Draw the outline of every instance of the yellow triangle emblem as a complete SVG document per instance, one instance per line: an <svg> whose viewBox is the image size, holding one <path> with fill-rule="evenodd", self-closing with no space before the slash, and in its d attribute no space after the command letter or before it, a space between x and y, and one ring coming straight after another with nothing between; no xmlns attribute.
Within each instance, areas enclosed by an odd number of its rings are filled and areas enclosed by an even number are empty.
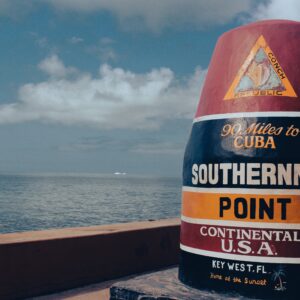
<svg viewBox="0 0 300 300"><path fill-rule="evenodd" d="M256 42L245 61L241 67L224 98L224 100L236 99L237 98L253 96L280 96L297 97L297 96L291 84L272 51L266 42L263 36L261 35Z"/></svg>

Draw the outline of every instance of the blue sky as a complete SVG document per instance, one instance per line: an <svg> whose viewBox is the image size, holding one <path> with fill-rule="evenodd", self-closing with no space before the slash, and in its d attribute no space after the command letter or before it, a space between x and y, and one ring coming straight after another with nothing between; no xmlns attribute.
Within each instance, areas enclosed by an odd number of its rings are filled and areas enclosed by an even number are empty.
<svg viewBox="0 0 300 300"><path fill-rule="evenodd" d="M1 41L0 70L0 173L65 172L88 172L111 173L119 171L137 174L180 176L183 154L203 82L217 38L224 32L233 28L256 20L278 18L300 20L300 3L295 0L282 1L228 0L184 0L147 1L143 0L27 0L0 0L0 35Z"/></svg>

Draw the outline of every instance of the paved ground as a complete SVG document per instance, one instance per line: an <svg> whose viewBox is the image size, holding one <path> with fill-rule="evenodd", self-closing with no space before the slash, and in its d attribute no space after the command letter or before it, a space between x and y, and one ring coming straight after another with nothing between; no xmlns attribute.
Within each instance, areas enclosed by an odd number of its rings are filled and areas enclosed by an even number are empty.
<svg viewBox="0 0 300 300"><path fill-rule="evenodd" d="M116 281L107 281L109 282L98 283L100 284L95 284L71 290L66 291L59 293L48 295L39 297L29 298L32 300L61 300L65 299L72 300L108 300L109 298L109 287Z"/></svg>
<svg viewBox="0 0 300 300"><path fill-rule="evenodd" d="M126 299L142 299L153 300L157 299L172 300L178 299L183 300L250 300L250 299L229 291L225 294L207 290L199 290L188 286L179 281L178 276L178 267L175 267L166 269L148 273L137 276L136 277L114 283L111 292L111 300Z"/></svg>

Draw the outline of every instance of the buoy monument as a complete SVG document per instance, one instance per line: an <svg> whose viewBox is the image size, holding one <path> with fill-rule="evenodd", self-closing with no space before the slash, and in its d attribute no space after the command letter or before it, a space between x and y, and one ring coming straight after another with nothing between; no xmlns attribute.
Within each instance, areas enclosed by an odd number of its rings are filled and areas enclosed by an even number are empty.
<svg viewBox="0 0 300 300"><path fill-rule="evenodd" d="M183 170L182 213L180 242L181 256L179 270L179 279L184 283L196 288L214 290L226 293L236 292L249 297L264 299L299 299L300 267L300 60L300 22L272 20L258 22L237 28L222 35L218 41L211 61L195 117L189 141L186 147Z"/></svg>

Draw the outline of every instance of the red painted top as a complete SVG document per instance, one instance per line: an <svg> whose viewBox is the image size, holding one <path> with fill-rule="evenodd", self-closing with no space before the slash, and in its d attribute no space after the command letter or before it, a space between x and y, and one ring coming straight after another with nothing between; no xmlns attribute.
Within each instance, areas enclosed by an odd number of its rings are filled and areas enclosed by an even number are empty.
<svg viewBox="0 0 300 300"><path fill-rule="evenodd" d="M300 22L276 20L258 22L237 28L222 35L219 39L214 51L197 110L196 117L213 114L218 114L240 112L273 111L300 111Z"/></svg>

